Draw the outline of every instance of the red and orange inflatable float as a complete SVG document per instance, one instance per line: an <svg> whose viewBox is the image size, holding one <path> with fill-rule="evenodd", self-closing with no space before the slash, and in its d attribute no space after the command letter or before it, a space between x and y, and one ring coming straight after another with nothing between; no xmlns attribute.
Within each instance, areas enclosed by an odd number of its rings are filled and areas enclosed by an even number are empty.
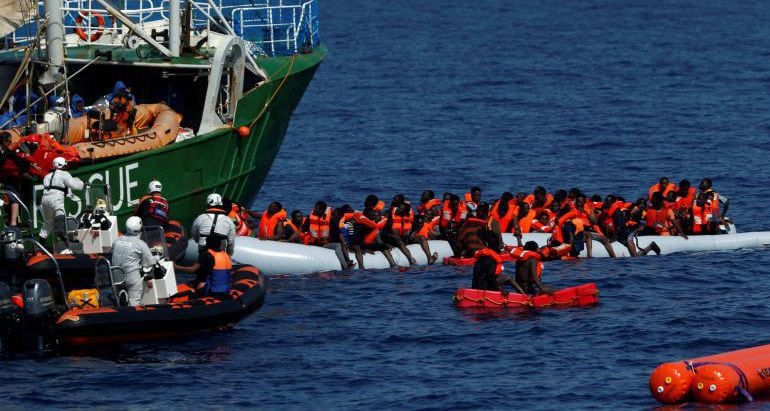
<svg viewBox="0 0 770 411"><path fill-rule="evenodd" d="M650 376L649 387L654 399L665 404L677 404L690 401L713 404L753 401L754 397L770 395L770 345L755 347L687 360L665 363L657 367Z"/></svg>

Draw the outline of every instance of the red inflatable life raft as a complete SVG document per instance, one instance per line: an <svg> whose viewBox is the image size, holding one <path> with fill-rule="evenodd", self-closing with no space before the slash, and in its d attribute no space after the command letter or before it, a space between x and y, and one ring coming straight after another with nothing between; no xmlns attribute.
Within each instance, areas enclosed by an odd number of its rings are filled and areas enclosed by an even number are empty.
<svg viewBox="0 0 770 411"><path fill-rule="evenodd" d="M571 307L595 305L599 302L599 292L594 282L582 285L563 289L550 294L544 294L533 296L515 293L509 293L504 297L500 291L493 291L462 288L456 291L453 300L459 308L470 308L474 307L495 308L509 307L514 308L521 307L534 308L557 307Z"/></svg>

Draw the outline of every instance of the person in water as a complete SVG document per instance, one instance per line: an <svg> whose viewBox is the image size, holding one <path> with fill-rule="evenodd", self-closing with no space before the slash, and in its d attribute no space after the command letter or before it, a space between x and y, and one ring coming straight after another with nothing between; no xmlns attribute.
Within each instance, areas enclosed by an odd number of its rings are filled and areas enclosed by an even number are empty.
<svg viewBox="0 0 770 411"><path fill-rule="evenodd" d="M497 241L497 237L491 231L481 231L480 237L485 247L477 251L474 255L476 259L473 268L473 275L471 288L481 290L500 291L503 295L507 295L508 291L503 289L503 286L508 285L518 292L523 294L524 290L516 282L513 278L503 273L502 258L498 252L501 246Z"/></svg>
<svg viewBox="0 0 770 411"><path fill-rule="evenodd" d="M542 264L539 260L538 255L538 246L536 242L532 241L527 241L523 247L525 252L528 252L516 261L515 266L516 273L514 282L519 293L532 295L545 294L550 294L554 292L554 288L546 285L541 282L542 268Z"/></svg>

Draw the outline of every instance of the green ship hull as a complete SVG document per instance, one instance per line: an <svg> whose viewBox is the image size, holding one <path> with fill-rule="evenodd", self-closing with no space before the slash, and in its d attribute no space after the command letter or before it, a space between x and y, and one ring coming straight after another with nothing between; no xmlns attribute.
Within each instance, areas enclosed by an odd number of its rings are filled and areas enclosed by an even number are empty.
<svg viewBox="0 0 770 411"><path fill-rule="evenodd" d="M146 194L147 183L154 179L160 180L164 187L163 195L169 200L171 218L178 220L188 227L194 218L204 210L206 196L214 191L246 207L252 204L271 167L285 136L290 118L326 53L325 47L317 46L311 52L285 57L266 57L258 60L258 64L268 75L268 81L245 92L238 101L232 128L223 127L181 142L171 144L162 148L88 165L82 164L70 172L89 184L110 184L113 209L121 224L132 214L140 198ZM31 197L24 196L27 204L35 204L42 186L37 185L31 189ZM83 208L83 201L73 201L67 207L68 214L75 215ZM38 228L42 222L42 213L35 205L33 223ZM249 137L240 137L236 131L240 126L249 126Z"/></svg>

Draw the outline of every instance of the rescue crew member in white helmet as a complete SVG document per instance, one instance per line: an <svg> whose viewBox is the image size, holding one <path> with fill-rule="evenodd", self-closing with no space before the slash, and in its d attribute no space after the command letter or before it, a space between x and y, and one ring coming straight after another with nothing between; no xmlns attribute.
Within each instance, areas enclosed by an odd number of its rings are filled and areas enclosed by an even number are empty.
<svg viewBox="0 0 770 411"><path fill-rule="evenodd" d="M82 190L85 184L78 178L72 177L71 174L63 169L66 165L66 160L62 157L56 157L53 161L53 165L54 169L43 178L43 193L41 201L41 205L44 221L39 235L43 240L47 239L52 230L59 239L66 240L66 229L65 196L72 196L72 190Z"/></svg>
<svg viewBox="0 0 770 411"><path fill-rule="evenodd" d="M145 227L151 227L162 226L164 230L168 228L169 216L169 205L167 200L161 195L162 185L159 181L153 180L148 185L148 195L141 198L134 215L140 217Z"/></svg>
<svg viewBox="0 0 770 411"><path fill-rule="evenodd" d="M124 286L128 294L128 300L129 306L136 306L140 305L143 278L152 272L153 268L156 263L156 259L152 254L147 244L139 237L142 230L142 219L136 216L132 216L127 219L125 227L125 234L117 238L112 245L112 265L122 268L126 275Z"/></svg>
<svg viewBox="0 0 770 411"><path fill-rule="evenodd" d="M193 221L191 232L191 236L199 244L199 252L204 252L207 248L206 243L206 239L210 237L227 241L226 250L228 255L232 255L234 250L234 241L236 234L236 228L232 220L228 217L226 212L223 207L222 195L214 193L207 196L207 208L206 213L200 215Z"/></svg>

